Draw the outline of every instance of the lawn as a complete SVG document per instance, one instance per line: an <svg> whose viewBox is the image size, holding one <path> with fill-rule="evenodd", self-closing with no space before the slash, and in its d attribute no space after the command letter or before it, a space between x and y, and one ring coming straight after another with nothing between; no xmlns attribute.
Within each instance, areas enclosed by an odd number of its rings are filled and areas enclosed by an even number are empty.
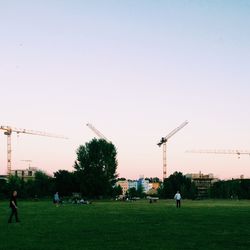
<svg viewBox="0 0 250 250"><path fill-rule="evenodd" d="M161 200L151 204L147 201L123 202L95 202L90 205L82 205L66 204L57 208L49 201L28 202L24 201L19 201L19 211L21 223L17 224L7 224L9 211L7 202L0 201L0 250L16 250L20 249L27 250L62 250L66 249L75 250L82 249L86 250L103 249L181 249L250 249L250 201L183 201L182 209L176 209L172 201Z"/></svg>

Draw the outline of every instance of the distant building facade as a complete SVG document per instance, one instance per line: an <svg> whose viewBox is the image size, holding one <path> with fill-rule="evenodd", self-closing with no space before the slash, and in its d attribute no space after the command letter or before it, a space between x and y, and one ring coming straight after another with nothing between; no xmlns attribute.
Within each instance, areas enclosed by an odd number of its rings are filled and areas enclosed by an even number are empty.
<svg viewBox="0 0 250 250"><path fill-rule="evenodd" d="M120 186L122 189L122 195L125 195L129 188L129 184L128 180L120 180L116 182L116 186Z"/></svg>
<svg viewBox="0 0 250 250"><path fill-rule="evenodd" d="M196 173L186 174L185 176L190 179L191 179L192 182L194 182L197 188L198 194L198 199L208 198L208 192L213 183L217 181L218 180L214 178L213 174L203 174L200 172L201 173Z"/></svg>
<svg viewBox="0 0 250 250"><path fill-rule="evenodd" d="M138 182L133 180L128 180L128 187L129 189L134 188L137 190L138 188Z"/></svg>
<svg viewBox="0 0 250 250"><path fill-rule="evenodd" d="M149 183L149 191L146 193L149 195L156 195L158 192L158 188L160 187L160 183L158 182L151 182L153 183Z"/></svg>
<svg viewBox="0 0 250 250"><path fill-rule="evenodd" d="M142 186L143 192L147 193L150 189L149 182L149 180L145 180L144 178L140 178L138 181L138 187L140 184L141 188Z"/></svg>
<svg viewBox="0 0 250 250"><path fill-rule="evenodd" d="M160 187L160 183L150 183L149 180L146 180L142 177L141 177L137 180L120 180L116 182L116 186L121 186L122 190L122 195L126 195L127 191L132 188L135 188L137 191L140 186L141 186L143 190L143 192L149 194L153 194L157 193L157 189Z"/></svg>
<svg viewBox="0 0 250 250"><path fill-rule="evenodd" d="M16 176L26 181L28 180L32 180L35 179L35 174L38 170L39 169L32 167L27 168L29 169L21 169L11 170L11 174L12 176Z"/></svg>

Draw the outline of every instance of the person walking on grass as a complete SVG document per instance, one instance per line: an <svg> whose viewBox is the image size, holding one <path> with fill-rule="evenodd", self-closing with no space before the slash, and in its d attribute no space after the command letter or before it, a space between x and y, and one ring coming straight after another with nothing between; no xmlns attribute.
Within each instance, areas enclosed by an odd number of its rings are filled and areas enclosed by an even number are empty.
<svg viewBox="0 0 250 250"><path fill-rule="evenodd" d="M18 210L17 203L17 191L13 191L13 192L10 199L10 203L9 205L11 209L11 213L9 218L8 223L11 223L12 221L12 217L15 216L15 219L17 223L20 222L18 217L18 213L17 208Z"/></svg>
<svg viewBox="0 0 250 250"><path fill-rule="evenodd" d="M179 191L177 191L177 192L174 197L174 198L176 201L176 207L179 208L181 207L181 195Z"/></svg>

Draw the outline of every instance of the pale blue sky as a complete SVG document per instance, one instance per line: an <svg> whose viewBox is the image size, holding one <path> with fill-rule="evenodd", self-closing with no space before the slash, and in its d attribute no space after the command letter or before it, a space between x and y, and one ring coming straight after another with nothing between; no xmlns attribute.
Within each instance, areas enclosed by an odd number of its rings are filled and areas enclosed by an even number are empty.
<svg viewBox="0 0 250 250"><path fill-rule="evenodd" d="M75 159L75 151L79 145L88 141L95 135L84 125L89 121L117 145L119 162L118 173L122 176L135 179L141 174L148 176L162 176L162 151L156 145L159 139L167 134L185 120L189 120L190 124L172 138L168 145L168 174L175 171L212 173L221 178L237 177L241 174L250 177L250 157L245 156L238 160L236 156L199 155L184 153L189 149L250 149L250 118L248 109L250 105L250 1L244 1L80 1L0 1L0 76L1 92L0 96L1 114L0 125L9 125L24 128L52 132L70 137L68 141L27 135L13 136L13 168L25 167L25 163L19 161L24 158L33 159L33 164L51 173L62 168L71 170ZM6 172L6 138L0 131L0 173Z"/></svg>

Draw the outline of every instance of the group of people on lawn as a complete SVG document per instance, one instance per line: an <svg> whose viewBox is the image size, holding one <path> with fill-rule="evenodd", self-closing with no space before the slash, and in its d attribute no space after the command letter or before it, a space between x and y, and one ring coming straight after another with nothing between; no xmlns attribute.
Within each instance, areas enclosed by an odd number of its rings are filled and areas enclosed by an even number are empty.
<svg viewBox="0 0 250 250"><path fill-rule="evenodd" d="M17 223L21 222L20 221L18 215L17 197L17 191L13 191L13 193L11 195L9 206L11 210L11 213L9 218L8 223L11 223L12 221L13 216L14 216ZM176 207L179 208L180 208L181 204L181 195L179 191L177 191L177 192L174 197L174 198L176 201ZM54 195L53 200L54 204L58 207L61 202L61 198L60 200L59 194L57 191Z"/></svg>

